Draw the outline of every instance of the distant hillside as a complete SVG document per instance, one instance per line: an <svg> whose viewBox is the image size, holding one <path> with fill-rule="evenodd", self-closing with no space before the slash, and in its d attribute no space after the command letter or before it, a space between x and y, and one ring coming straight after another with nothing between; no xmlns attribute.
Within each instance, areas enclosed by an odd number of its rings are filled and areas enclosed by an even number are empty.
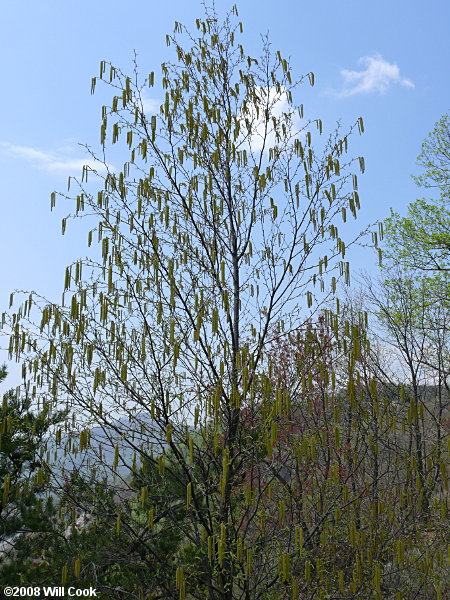
<svg viewBox="0 0 450 600"><path fill-rule="evenodd" d="M126 478L130 476L135 452L137 453L136 465L140 467L139 449L147 454L158 454L161 450L161 445L157 443L154 433L155 424L147 413L143 413L129 418L124 417L116 420L114 426L95 426L88 430L75 431L61 436L59 444L54 437L48 441L46 451L46 458L52 469L55 477L59 477L74 471L91 478L93 469L100 478L105 477L114 479L113 467L115 459L115 447L118 447L119 457L116 470L118 478ZM126 438L120 435L116 431L127 432ZM87 439L90 443L84 448Z"/></svg>

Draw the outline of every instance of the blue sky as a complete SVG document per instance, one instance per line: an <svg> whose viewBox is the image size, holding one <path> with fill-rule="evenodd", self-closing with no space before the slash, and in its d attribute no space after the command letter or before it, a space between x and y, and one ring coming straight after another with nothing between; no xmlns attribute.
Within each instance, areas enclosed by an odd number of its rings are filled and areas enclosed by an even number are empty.
<svg viewBox="0 0 450 600"><path fill-rule="evenodd" d="M172 31L175 19L189 26L202 14L201 2L174 0L163 2L136 0L131 4L110 0L63 2L54 0L2 2L0 45L2 88L0 96L0 255L0 312L6 309L10 292L15 288L36 290L53 299L59 299L66 265L86 253L85 232L72 227L62 238L60 224L63 208L50 213L49 196L53 190L65 191L68 176L78 174L85 157L78 143L97 144L99 136L100 110L109 97L101 92L90 96L91 77L97 74L100 60L105 59L129 70L135 48L143 74L155 69L170 56L165 43L165 34ZM338 118L348 125L362 115L367 132L354 143L354 153L365 156L366 172L360 179L361 209L359 227L387 216L391 206L402 212L418 193L409 175L416 172L415 162L422 140L449 106L449 8L446 0L371 0L367 2L348 0L277 0L243 0L237 3L249 53L258 53L261 33L269 32L273 48L292 58L293 73L315 72L316 84L312 90L305 88L299 93L307 116L320 117L331 129ZM375 262L371 253L355 256L355 267L373 269ZM216 7L220 13L231 7L231 2L217 1Z"/></svg>

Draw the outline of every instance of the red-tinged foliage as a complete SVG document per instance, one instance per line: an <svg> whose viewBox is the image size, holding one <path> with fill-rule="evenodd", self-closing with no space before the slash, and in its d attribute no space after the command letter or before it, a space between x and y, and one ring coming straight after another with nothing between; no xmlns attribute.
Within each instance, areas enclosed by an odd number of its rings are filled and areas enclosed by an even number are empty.
<svg viewBox="0 0 450 600"><path fill-rule="evenodd" d="M302 329L284 334L274 332L273 341L267 354L267 375L261 377L259 383L260 393L255 394L255 399L242 409L241 415L245 434L255 437L255 447L264 448L264 452L255 453L242 463L242 489L247 491L247 499L253 493L258 499L259 507L267 512L266 526L279 527L281 521L285 524L302 522L303 498L311 494L318 495L329 485L328 480L333 477L342 483L346 480L348 472L344 458L345 444L337 438L333 427L336 399L333 388L332 364L335 345L332 333L322 314L315 324L310 321ZM243 526L248 526L249 510L243 520ZM279 508L283 501L286 507L284 511Z"/></svg>

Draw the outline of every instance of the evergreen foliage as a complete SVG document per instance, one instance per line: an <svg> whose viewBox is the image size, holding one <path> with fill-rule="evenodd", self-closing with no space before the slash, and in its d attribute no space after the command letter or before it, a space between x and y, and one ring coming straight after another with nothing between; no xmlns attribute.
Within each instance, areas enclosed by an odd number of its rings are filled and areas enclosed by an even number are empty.
<svg viewBox="0 0 450 600"><path fill-rule="evenodd" d="M50 472L45 451L47 437L50 429L62 420L65 414L62 410L49 415L48 406L38 412L33 410L31 398L9 390L4 396L0 412L0 480L2 484L2 494L0 498L0 537L1 551L0 564L10 562L15 558L17 544L22 536L32 534L46 536L46 533L52 530L51 518L55 516L52 499L47 496L50 486ZM6 377L6 367L1 367L0 372L0 381Z"/></svg>

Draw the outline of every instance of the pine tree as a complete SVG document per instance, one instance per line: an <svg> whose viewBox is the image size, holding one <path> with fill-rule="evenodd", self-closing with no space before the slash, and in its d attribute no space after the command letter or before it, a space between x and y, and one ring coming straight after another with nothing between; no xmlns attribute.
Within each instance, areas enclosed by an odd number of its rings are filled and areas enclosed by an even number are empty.
<svg viewBox="0 0 450 600"><path fill-rule="evenodd" d="M8 562L7 558L13 557L22 534L49 532L52 526L49 520L54 515L52 500L49 496L50 473L46 455L46 442L50 429L62 420L65 414L62 410L49 415L48 406L39 411L33 410L31 398L26 394L11 390L4 394L0 412L0 480L2 484L2 490L0 498L0 528L1 560ZM0 382L7 376L6 366L0 368Z"/></svg>

